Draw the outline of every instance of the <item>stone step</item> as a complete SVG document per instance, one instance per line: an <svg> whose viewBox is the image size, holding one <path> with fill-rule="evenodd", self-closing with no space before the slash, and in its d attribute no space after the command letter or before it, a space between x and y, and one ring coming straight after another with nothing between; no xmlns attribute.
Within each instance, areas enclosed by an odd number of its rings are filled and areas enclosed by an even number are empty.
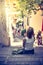
<svg viewBox="0 0 43 65"><path fill-rule="evenodd" d="M19 64L24 65L26 64L27 65L27 64L32 65L41 65L43 61L42 62L43 59L41 58L37 58L25 57L20 56L22 57L17 56L19 57L9 57L7 63L8 64L13 65L11 64L15 65L13 64L17 65L15 64L21 65Z"/></svg>
<svg viewBox="0 0 43 65"><path fill-rule="evenodd" d="M27 56L19 55L21 56L18 55L14 55L16 56L9 56L7 57L3 56L5 57L0 57L0 65L2 64L2 65L4 64L7 65L5 64L10 65L43 65L43 58L35 58Z"/></svg>
<svg viewBox="0 0 43 65"><path fill-rule="evenodd" d="M35 48L35 54L31 55L33 54L28 54L30 55L26 54L25 55L23 54L19 54L15 55L17 54L12 55L12 51L16 49L12 47L11 48L9 47L4 48L6 47L2 48L0 48L0 65L2 64L3 65L43 65L43 48Z"/></svg>
<svg viewBox="0 0 43 65"><path fill-rule="evenodd" d="M6 57L0 57L0 65L2 64L3 65L5 63L6 59Z"/></svg>
<svg viewBox="0 0 43 65"><path fill-rule="evenodd" d="M33 61L35 62L31 61L33 62L27 61L28 62L24 61L26 62L23 61L21 62L9 62L6 64L11 65L40 65L42 64L38 61Z"/></svg>

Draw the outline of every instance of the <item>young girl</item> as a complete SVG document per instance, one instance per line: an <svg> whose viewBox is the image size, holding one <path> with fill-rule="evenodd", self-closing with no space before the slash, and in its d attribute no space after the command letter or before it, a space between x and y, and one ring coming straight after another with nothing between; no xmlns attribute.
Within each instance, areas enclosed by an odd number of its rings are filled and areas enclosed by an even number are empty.
<svg viewBox="0 0 43 65"><path fill-rule="evenodd" d="M35 40L34 33L34 31L32 27L28 27L30 28L27 30L27 36L23 41L23 46L26 54L27 53L28 54L29 53L30 54L34 54L34 51L33 44Z"/></svg>

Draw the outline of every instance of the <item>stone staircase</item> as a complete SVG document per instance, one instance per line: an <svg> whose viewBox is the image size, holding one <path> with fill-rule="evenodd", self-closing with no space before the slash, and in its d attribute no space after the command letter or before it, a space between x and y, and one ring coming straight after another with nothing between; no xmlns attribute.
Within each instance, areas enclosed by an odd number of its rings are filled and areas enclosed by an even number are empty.
<svg viewBox="0 0 43 65"><path fill-rule="evenodd" d="M0 48L0 65L43 65L43 50L42 51L43 48L36 48L35 50L35 54L31 55L33 54L23 54L25 55L21 54L18 54L12 55L12 51L15 49L11 47L7 47L5 48ZM41 52L42 52L42 53L38 53ZM37 53L36 54L36 52L37 52ZM40 56L40 54L41 54L41 55Z"/></svg>

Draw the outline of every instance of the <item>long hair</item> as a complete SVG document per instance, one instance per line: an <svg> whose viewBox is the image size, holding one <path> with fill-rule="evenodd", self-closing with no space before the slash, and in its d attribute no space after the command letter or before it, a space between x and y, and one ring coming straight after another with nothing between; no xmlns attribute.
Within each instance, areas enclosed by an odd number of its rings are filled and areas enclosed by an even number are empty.
<svg viewBox="0 0 43 65"><path fill-rule="evenodd" d="M32 27L28 27L30 28L27 30L27 36L28 38L32 38L33 35L34 37L34 31Z"/></svg>

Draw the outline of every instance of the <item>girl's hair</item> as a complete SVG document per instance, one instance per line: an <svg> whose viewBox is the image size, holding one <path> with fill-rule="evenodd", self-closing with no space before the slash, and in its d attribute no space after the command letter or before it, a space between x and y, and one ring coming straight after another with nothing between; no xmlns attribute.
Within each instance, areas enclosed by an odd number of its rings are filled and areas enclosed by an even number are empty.
<svg viewBox="0 0 43 65"><path fill-rule="evenodd" d="M28 27L30 28L27 30L27 36L28 38L32 38L33 35L34 37L34 31L32 27Z"/></svg>

